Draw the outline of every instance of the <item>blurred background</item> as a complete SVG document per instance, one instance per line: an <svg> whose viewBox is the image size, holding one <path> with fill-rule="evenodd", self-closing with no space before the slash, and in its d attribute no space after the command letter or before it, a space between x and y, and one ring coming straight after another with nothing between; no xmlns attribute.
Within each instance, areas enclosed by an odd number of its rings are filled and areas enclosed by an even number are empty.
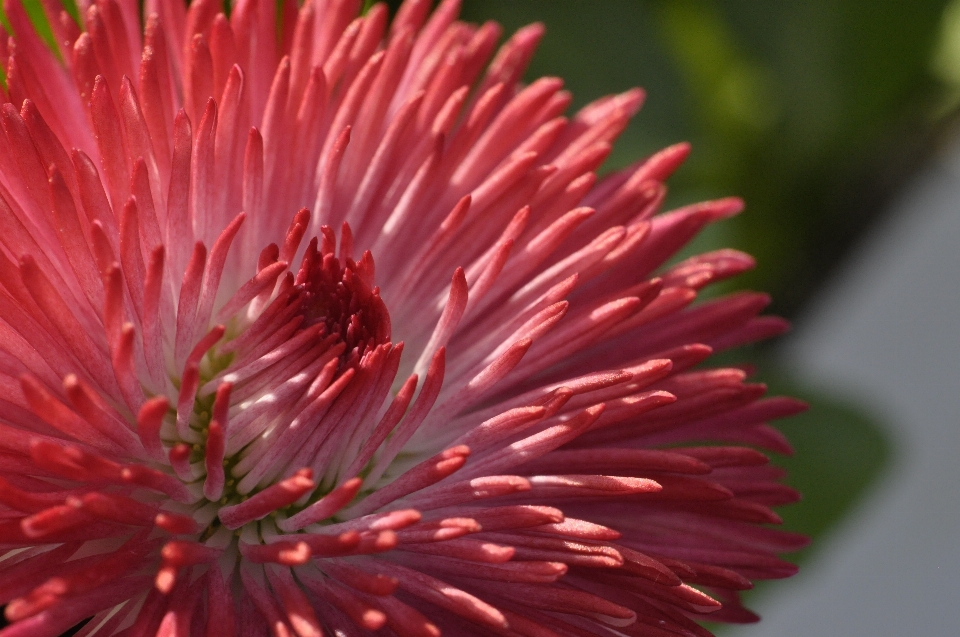
<svg viewBox="0 0 960 637"><path fill-rule="evenodd" d="M798 0L790 3L747 0L463 0L463 18L474 22L496 19L510 32L530 22L544 22L548 32L527 76L560 75L580 106L600 96L640 86L647 90L646 106L620 139L605 168L612 170L683 139L693 143L693 155L670 182L672 206L735 194L748 202L744 214L709 228L688 252L734 246L757 257L758 268L719 289L752 288L772 293L771 311L795 321L793 334L733 355L728 362L749 362L772 390L808 400L810 412L778 424L795 446L796 455L774 459L789 470L788 482L803 492L804 501L780 511L788 528L813 536L813 546L791 557L803 567L796 579L752 591L751 603L766 618L757 627L723 629L726 635L954 635L960 619L954 584L960 572L960 501L958 497L960 434L960 299L955 280L960 270L960 140L955 133L960 95L960 0Z"/></svg>
<svg viewBox="0 0 960 637"><path fill-rule="evenodd" d="M757 627L724 629L724 635L954 635L960 619L954 584L960 572L960 502L955 487L959 484L960 394L960 298L954 278L960 273L960 152L954 132L960 93L960 0L800 0L792 3L738 0L464 0L464 17L475 22L494 18L511 31L534 20L545 23L548 31L528 76L562 76L580 106L599 96L641 85L648 93L644 108L621 138L607 165L611 170L677 141L692 141L693 155L670 181L672 205L735 194L747 200L745 213L708 229L691 251L733 246L757 257L758 268L728 284L772 293L771 311L794 321L793 334L735 355L730 362L749 360L774 393L790 393L810 402L810 412L778 424L796 448L794 457L774 459L790 471L788 481L804 493L804 501L780 511L788 528L814 536L812 547L793 557L803 568L796 578L754 590L751 603L765 618Z"/></svg>

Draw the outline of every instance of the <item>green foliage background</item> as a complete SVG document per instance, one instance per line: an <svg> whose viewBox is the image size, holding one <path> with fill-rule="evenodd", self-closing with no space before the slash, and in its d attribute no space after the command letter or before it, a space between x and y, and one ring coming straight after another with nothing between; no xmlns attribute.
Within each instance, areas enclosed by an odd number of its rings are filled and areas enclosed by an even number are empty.
<svg viewBox="0 0 960 637"><path fill-rule="evenodd" d="M670 182L673 205L737 193L748 202L744 214L708 229L688 251L733 246L757 256L758 268L725 286L763 289L774 295L772 311L796 319L901 184L921 166L951 118L944 106L947 89L929 70L944 23L945 0L896 1L804 0L797 2L757 2L753 0L465 0L464 16L471 20L497 19L510 31L532 21L545 22L548 31L528 76L560 75L575 95L575 108L599 96L640 85L647 90L647 104L620 140L607 165L612 169L680 140L693 143L692 157ZM882 423L867 405L850 404L843 396L821 395L799 385L776 360L776 343L735 354L731 360L749 360L758 366L757 378L771 385L771 391L801 397L812 405L809 412L778 424L797 450L793 457L774 459L789 471L788 481L804 494L804 501L780 511L788 528L813 536L812 548L793 558L801 561L821 543L817 540L839 522L895 457Z"/></svg>

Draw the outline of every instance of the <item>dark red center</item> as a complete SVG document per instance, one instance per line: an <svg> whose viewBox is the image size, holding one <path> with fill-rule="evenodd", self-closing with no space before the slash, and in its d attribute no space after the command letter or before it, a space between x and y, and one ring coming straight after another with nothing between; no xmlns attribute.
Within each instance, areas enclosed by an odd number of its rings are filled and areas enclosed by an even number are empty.
<svg viewBox="0 0 960 637"><path fill-rule="evenodd" d="M349 362L357 360L374 347L390 341L391 333L389 313L379 294L379 289L373 285L374 263L369 250L356 262L346 253L342 244L339 257L334 251L335 244L332 231L326 227L322 229L323 241L319 250L317 238L313 239L308 246L294 284L300 296L300 311L304 319L302 327L309 327L323 322L326 335L335 335L347 345L342 360Z"/></svg>

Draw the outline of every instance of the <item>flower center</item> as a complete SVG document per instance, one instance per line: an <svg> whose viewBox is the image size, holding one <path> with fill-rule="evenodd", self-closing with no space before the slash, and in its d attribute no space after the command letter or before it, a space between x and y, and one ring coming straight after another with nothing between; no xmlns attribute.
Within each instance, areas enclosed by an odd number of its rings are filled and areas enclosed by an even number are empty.
<svg viewBox="0 0 960 637"><path fill-rule="evenodd" d="M355 261L350 253L351 238L346 227L338 255L334 236L330 228L322 228L322 239L313 239L306 248L299 269L279 285L257 319L205 355L206 367L214 373L201 380L188 430L181 430L170 462L184 481L202 480L204 499L218 511L200 537L208 540L222 525L234 530L276 514L293 515L318 501L333 487L332 480L355 457L366 435L357 428L365 425L355 417L367 409L347 386L368 383L378 375L386 352L392 348L390 316L373 283L374 263L369 251Z"/></svg>
<svg viewBox="0 0 960 637"><path fill-rule="evenodd" d="M368 251L356 262L342 251L339 259L325 244L322 250L317 250L317 240L308 245L295 285L300 295L300 313L304 318L303 329L322 323L326 334L345 344L342 360L356 362L372 348L390 341L390 319L385 305L379 295L379 289L373 286L373 259Z"/></svg>

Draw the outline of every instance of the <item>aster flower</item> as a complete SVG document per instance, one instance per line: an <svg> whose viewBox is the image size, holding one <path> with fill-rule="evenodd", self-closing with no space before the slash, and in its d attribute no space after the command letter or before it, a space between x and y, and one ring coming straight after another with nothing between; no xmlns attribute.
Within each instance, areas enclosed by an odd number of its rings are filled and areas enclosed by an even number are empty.
<svg viewBox="0 0 960 637"><path fill-rule="evenodd" d="M793 399L769 398L739 370L699 366L710 353L782 332L783 320L759 316L768 298L750 292L694 304L698 289L752 267L750 256L726 249L669 265L670 257L705 225L739 212L742 203L728 198L661 213L665 180L689 152L678 144L598 181L596 172L644 95L637 90L601 99L566 119L570 98L556 77L520 84L543 28L523 28L496 51L500 27L457 22L457 1L408 0L391 22L380 4L358 17L360 0L239 0L227 15L219 0L147 0L142 15L136 0L83 1L80 27L52 0L44 1L57 46L49 50L15 0L5 6L13 32L0 40L5 79L0 122L0 597L9 624L0 635L54 636L89 618L78 635L279 635L516 636L709 635L696 621L751 621L737 597L755 579L785 577L795 570L776 555L802 546L803 538L769 527L780 521L770 508L796 499L758 447L786 453L788 444L766 421L801 409Z"/></svg>

